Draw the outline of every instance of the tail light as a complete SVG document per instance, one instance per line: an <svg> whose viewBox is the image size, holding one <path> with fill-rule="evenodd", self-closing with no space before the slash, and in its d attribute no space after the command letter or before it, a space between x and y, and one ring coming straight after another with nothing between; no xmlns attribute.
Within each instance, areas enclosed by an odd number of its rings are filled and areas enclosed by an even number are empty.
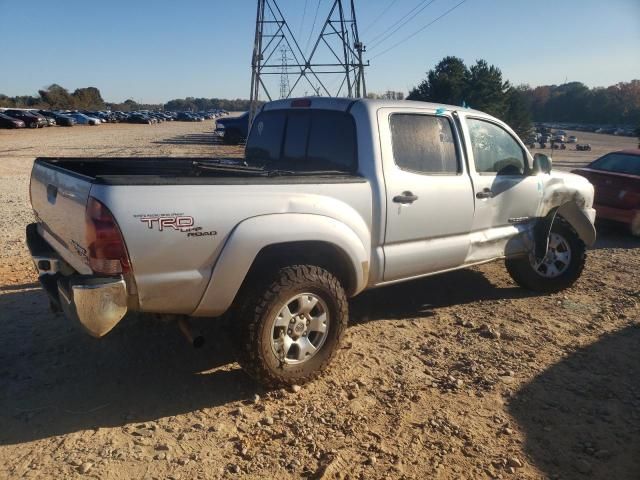
<svg viewBox="0 0 640 480"><path fill-rule="evenodd" d="M111 275L130 272L131 268L127 251L121 232L112 214L107 207L93 197L89 197L86 212L86 237L88 248L87 254L90 268L96 273Z"/></svg>

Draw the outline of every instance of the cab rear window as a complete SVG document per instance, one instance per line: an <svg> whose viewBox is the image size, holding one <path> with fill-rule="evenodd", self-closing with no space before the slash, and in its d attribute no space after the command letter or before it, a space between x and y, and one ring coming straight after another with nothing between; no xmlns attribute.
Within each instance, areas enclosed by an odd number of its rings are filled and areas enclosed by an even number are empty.
<svg viewBox="0 0 640 480"><path fill-rule="evenodd" d="M345 112L309 109L311 110L277 110L262 112L256 117L247 142L246 153L246 160L249 164L262 165L266 168L288 169L298 171L335 170L351 174L357 170L356 133L353 118Z"/></svg>

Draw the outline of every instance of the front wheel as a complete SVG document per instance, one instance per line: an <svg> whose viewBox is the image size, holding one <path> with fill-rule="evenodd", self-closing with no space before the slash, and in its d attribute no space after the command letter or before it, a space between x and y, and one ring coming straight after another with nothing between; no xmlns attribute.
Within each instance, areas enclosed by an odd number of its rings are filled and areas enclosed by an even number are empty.
<svg viewBox="0 0 640 480"><path fill-rule="evenodd" d="M269 283L256 288L243 299L239 317L235 321L237 326L236 336L239 346L239 362L247 373L266 386L273 387L305 383L319 376L335 356L348 322L348 305L345 293L338 279L325 269L309 265L296 265L281 268Z"/></svg>
<svg viewBox="0 0 640 480"><path fill-rule="evenodd" d="M551 229L548 248L545 256L541 261L537 261L532 253L527 256L507 259L506 264L507 271L516 283L522 287L530 290L549 293L557 292L571 287L580 276L584 267L586 258L586 248L584 243L570 226L561 221L556 220Z"/></svg>

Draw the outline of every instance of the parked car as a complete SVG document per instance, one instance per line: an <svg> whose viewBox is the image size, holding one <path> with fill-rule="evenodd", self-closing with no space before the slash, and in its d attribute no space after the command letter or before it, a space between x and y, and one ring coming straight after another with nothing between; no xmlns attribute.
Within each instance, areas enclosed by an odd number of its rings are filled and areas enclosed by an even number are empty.
<svg viewBox="0 0 640 480"><path fill-rule="evenodd" d="M216 130L223 138L224 143L232 145L236 145L246 140L249 129L249 112L246 112L241 115L236 117L228 117L216 120Z"/></svg>
<svg viewBox="0 0 640 480"><path fill-rule="evenodd" d="M131 310L173 316L186 329L185 316L204 317L232 316L241 365L253 376L268 385L297 385L317 377L336 354L348 323L348 298L370 289L504 258L511 277L524 288L544 292L559 292L577 281L585 265L585 249L595 241L592 185L581 176L551 170L550 158L538 153L533 157L509 126L483 112L420 102L333 98L304 98L267 103L256 117L242 159L186 158L92 159L36 158L30 181L30 198L38 222L27 226L27 241L45 290L70 319L80 322L94 337L105 336Z"/></svg>
<svg viewBox="0 0 640 480"><path fill-rule="evenodd" d="M78 112L70 112L64 114L74 119L77 124L84 125L91 125L93 126L102 124L101 120L93 117L90 117L82 113Z"/></svg>
<svg viewBox="0 0 640 480"><path fill-rule="evenodd" d="M57 125L62 126L72 126L77 123L72 117L54 112L45 110L39 110L39 113L48 118L53 118L56 122Z"/></svg>
<svg viewBox="0 0 640 480"><path fill-rule="evenodd" d="M125 121L129 123L140 124L148 124L150 125L154 123L157 123L157 120L151 118L141 113L133 113L129 115L129 116Z"/></svg>
<svg viewBox="0 0 640 480"><path fill-rule="evenodd" d="M567 143L577 143L578 139L577 136L572 135L567 138Z"/></svg>
<svg viewBox="0 0 640 480"><path fill-rule="evenodd" d="M56 120L53 118L46 116L42 115L41 113L37 111L32 110L28 112L39 118L44 120L48 124L45 126L56 126Z"/></svg>
<svg viewBox="0 0 640 480"><path fill-rule="evenodd" d="M591 145L589 144L576 144L576 151L591 151Z"/></svg>
<svg viewBox="0 0 640 480"><path fill-rule="evenodd" d="M26 126L24 121L10 116L0 112L0 128L25 128Z"/></svg>
<svg viewBox="0 0 640 480"><path fill-rule="evenodd" d="M45 118L41 116L37 116L25 110L13 109L6 109L3 113L11 117L21 120L25 123L27 127L32 128L37 128L44 127L48 125L48 123Z"/></svg>
<svg viewBox="0 0 640 480"><path fill-rule="evenodd" d="M619 222L627 225L633 235L640 236L640 148L609 153L597 159L585 167L574 170L573 173L584 176L594 185L595 191L594 205L598 218Z"/></svg>

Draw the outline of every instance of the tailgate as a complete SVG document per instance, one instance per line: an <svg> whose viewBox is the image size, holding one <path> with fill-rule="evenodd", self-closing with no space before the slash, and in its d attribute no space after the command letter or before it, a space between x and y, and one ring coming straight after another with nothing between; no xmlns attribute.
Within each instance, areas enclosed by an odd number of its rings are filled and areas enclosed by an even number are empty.
<svg viewBox="0 0 640 480"><path fill-rule="evenodd" d="M37 217L39 226L38 231L65 261L81 274L91 274L86 259L85 210L93 179L50 164L41 160L35 160L31 176L30 193L32 206Z"/></svg>

